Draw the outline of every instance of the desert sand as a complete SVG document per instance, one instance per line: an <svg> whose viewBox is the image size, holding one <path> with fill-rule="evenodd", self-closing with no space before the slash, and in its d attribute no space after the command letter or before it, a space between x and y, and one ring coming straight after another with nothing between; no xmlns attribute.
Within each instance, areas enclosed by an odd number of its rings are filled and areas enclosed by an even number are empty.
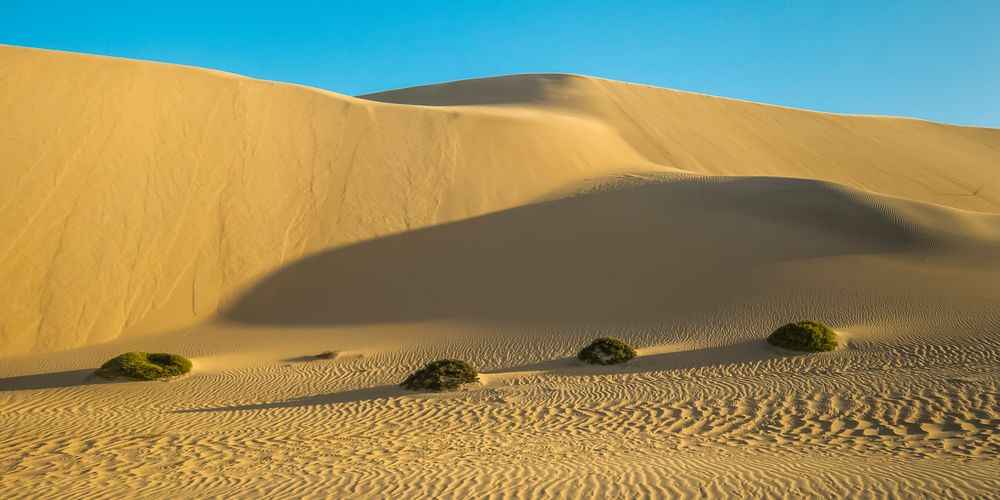
<svg viewBox="0 0 1000 500"><path fill-rule="evenodd" d="M993 497L1000 494L1000 132L903 118L820 113L574 75L518 75L445 83L356 97L196 68L0 45L0 489L5 497L541 497L730 496ZM129 350L177 352L195 361L191 375L155 382L105 381L88 376L106 359ZM444 357L465 359L482 371L482 384L443 394L404 391L397 384L425 362ZM793 354L762 341L780 324L808 318L828 322L842 341L833 353ZM609 334L639 347L639 358L621 367L586 367L573 357L589 340ZM340 353L333 360L312 358L327 349Z"/></svg>

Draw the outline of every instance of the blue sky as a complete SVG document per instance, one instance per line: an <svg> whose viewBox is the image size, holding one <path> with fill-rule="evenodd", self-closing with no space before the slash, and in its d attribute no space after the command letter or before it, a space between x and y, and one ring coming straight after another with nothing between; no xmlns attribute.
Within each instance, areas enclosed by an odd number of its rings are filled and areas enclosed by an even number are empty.
<svg viewBox="0 0 1000 500"><path fill-rule="evenodd" d="M1000 127L1000 0L658 1L527 1L241 2L63 2L0 0L0 43L154 60L213 68L260 78L298 83L352 95L399 87L498 74L537 72L570 72L790 106L836 112L911 116L952 123Z"/></svg>

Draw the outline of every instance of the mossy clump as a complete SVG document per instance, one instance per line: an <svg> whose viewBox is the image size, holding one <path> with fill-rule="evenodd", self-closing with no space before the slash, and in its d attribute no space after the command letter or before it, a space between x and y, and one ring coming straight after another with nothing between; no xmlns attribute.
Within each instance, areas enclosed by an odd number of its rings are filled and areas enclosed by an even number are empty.
<svg viewBox="0 0 1000 500"><path fill-rule="evenodd" d="M106 378L124 377L140 380L152 380L177 376L190 372L192 365L191 361L182 356L168 353L151 353L134 351L122 354L104 363L94 374Z"/></svg>
<svg viewBox="0 0 1000 500"><path fill-rule="evenodd" d="M432 390L437 391L457 388L463 384L479 382L477 371L470 365L464 361L452 359L441 359L427 364L422 368L409 376L400 386L410 390Z"/></svg>
<svg viewBox="0 0 1000 500"><path fill-rule="evenodd" d="M819 321L805 320L794 323L783 325L770 334L767 339L770 344L792 350L814 352L831 351L837 347L838 343L836 334L826 325Z"/></svg>
<svg viewBox="0 0 1000 500"><path fill-rule="evenodd" d="M609 337L603 337L595 340L589 345L580 351L577 356L579 360L592 364L612 365L624 363L635 358L638 354L633 348L620 339Z"/></svg>

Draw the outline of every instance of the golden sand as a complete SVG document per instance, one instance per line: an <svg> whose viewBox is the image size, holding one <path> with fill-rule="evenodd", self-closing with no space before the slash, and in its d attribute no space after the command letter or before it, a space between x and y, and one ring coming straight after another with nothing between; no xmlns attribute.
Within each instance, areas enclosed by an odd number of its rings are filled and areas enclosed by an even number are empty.
<svg viewBox="0 0 1000 500"><path fill-rule="evenodd" d="M0 490L11 496L349 497L620 496L994 496L1000 487L1000 130L953 126L910 119L818 113L573 75L522 75L447 83L356 97L181 66L0 46L0 373ZM177 352L194 360L193 374L170 382L101 382L87 376L106 359L128 350ZM441 394L408 393L396 385L422 363L441 357L463 358L483 371L482 386ZM828 322L842 338L840 350L794 356L762 342L775 326L805 317ZM617 335L639 348L640 357L622 367L584 367L572 356L592 337ZM326 350L340 351L331 361L311 357Z"/></svg>

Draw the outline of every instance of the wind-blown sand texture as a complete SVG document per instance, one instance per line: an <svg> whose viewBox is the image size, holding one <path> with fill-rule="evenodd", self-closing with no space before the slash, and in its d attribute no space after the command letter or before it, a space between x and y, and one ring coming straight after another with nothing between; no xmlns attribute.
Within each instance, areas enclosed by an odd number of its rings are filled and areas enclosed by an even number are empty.
<svg viewBox="0 0 1000 500"><path fill-rule="evenodd" d="M910 119L818 113L572 75L521 75L455 82L354 97L189 67L0 46L0 428L0 492L14 497L281 497L774 496L997 496L1000 488L1000 130L953 126ZM108 382L88 376L102 361L131 350L176 352L194 360L192 375L166 382ZM440 394L405 392L396 384L425 362L442 357L465 359L481 370L482 386ZM831 353L792 354L767 345L762 338L782 323L807 318L825 321L839 333L842 346ZM583 367L575 352L599 335L619 337L638 347L640 357L623 366ZM326 350L339 351L332 361L312 357Z"/></svg>

